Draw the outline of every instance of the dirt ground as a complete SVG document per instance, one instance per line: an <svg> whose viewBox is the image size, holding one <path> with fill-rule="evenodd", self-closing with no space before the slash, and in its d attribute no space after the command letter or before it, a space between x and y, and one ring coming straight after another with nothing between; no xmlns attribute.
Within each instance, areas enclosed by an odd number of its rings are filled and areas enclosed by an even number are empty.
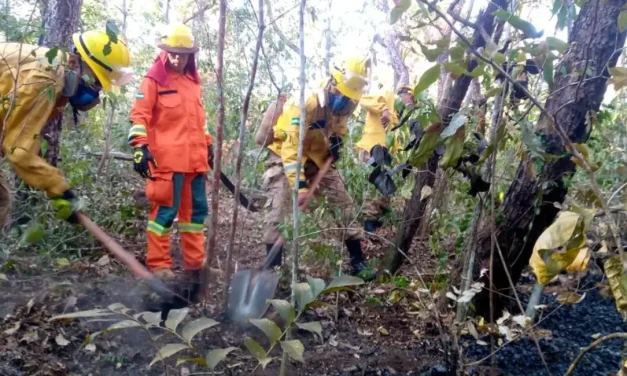
<svg viewBox="0 0 627 376"><path fill-rule="evenodd" d="M165 334L153 344L148 333L136 328L102 334L87 347L86 337L109 326L112 322L90 319L50 320L54 315L105 307L118 302L139 312L143 311L144 289L123 266L101 249L94 249L69 265L43 270L27 258L20 258L20 273L10 268L6 271L7 281L0 280L0 376L32 375L210 375L206 370L192 363L176 366L176 356L148 367L159 346L176 342ZM289 361L287 375L448 375L443 365L444 355L433 305L428 305L429 294L405 293L415 289L411 283L433 280L439 261L429 249L415 244L409 254L414 263L403 267L400 274L405 275L410 285L404 287L389 283L358 286L353 292L330 296L327 301L332 307L319 307L308 312L302 321L320 321L323 328L322 340L303 330L294 334L305 346L304 363ZM506 344L497 353L495 367L496 375L562 375L580 350L601 335L619 331L627 332L627 327L615 308L613 299L600 291L605 282L597 267L586 278L570 280L588 294L579 304L563 305L556 302L555 293L560 286L546 292L541 303L547 307L536 332L546 334L540 340L541 349L549 364L550 374L540 361L534 342L528 336ZM197 335L193 342L202 355L215 348L238 347L216 370L215 375L250 375L257 363L245 348L243 338L248 335L267 347L267 341L259 329L242 327L227 321L223 315L224 281L213 278L210 287L210 300L192 307L184 323L203 316L217 320L220 324ZM262 264L266 249L259 242L261 231L261 213L240 212L239 226L236 235L235 265L238 270ZM622 342L615 341L592 352L583 359L575 375L611 375L618 367L621 357ZM464 368L464 375L491 375L488 340L484 334L479 342L467 334L460 339L461 362L472 365ZM223 268L232 213L232 197L226 194L220 205L218 248L213 267ZM389 239L393 239L394 228L383 228L365 242L365 254L381 259ZM308 275L329 280L327 269L310 261L301 263L299 273L302 280ZM281 353L276 349L271 355L276 358L264 369L257 369L254 375L278 375ZM144 244L120 241L143 263ZM517 288L524 304L534 280L524 277ZM288 283L283 279L277 293L277 298L289 299ZM454 312L444 299L443 320L448 323ZM179 266L180 255L176 244L173 252ZM326 235L323 241L339 245Z"/></svg>
<svg viewBox="0 0 627 376"><path fill-rule="evenodd" d="M0 281L2 296L0 304L0 352L4 354L0 363L0 375L174 375L199 372L204 370L190 363L175 368L176 356L148 367L157 352L148 334L135 328L104 334L93 341L94 348L83 343L88 335L107 327L112 323L86 319L64 320L50 320L52 316L76 311L103 308L114 303L120 303L139 312L143 311L142 297L145 290L120 264L101 248L64 267L53 270L24 270L19 274L7 271L8 281ZM363 304L368 296L382 296L383 302L392 285L366 285L358 287L353 293L342 293L337 303L338 309L318 308L306 314L304 321L320 321L323 327L323 341L306 332L300 331L295 334L305 345L304 364L290 361L288 375L382 375L411 374L437 363L441 355L438 332L432 324L419 318L404 305L383 304ZM194 338L194 342L203 355L213 348L238 347L218 369L217 374L247 375L255 368L256 362L243 345L243 336L251 336L265 346L268 342L257 328L246 328L227 322L223 314L224 282L213 279L210 288L210 301L191 308L186 322L203 315L218 320L220 325L205 331ZM261 231L261 213L240 212L239 225L236 238L235 265L237 270L262 264L266 249L259 242ZM217 253L214 267L223 268L232 213L232 196L225 196L221 203ZM385 248L383 239L390 238L392 229L379 229L380 238L371 238L366 242L365 250L369 257L381 256ZM277 375L280 363L280 351L274 351L275 360L264 369L258 369L255 375ZM321 273L324 268L302 263L299 274L330 279ZM144 244L122 244L142 262L144 257ZM276 297L290 299L286 280L282 282ZM174 237L174 256L180 266L180 259L175 232ZM165 336L159 339L158 344L170 343Z"/></svg>

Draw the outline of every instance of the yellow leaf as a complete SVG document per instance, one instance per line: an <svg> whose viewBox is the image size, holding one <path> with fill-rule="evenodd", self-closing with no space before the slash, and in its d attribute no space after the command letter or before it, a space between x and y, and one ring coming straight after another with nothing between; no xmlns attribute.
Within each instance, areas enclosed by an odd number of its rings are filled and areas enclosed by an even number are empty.
<svg viewBox="0 0 627 376"><path fill-rule="evenodd" d="M421 191L421 196L420 200L422 201L427 198L432 194L432 188L429 186L424 186Z"/></svg>
<svg viewBox="0 0 627 376"><path fill-rule="evenodd" d="M620 90L622 88L627 85L627 67L610 67L608 69L611 75L610 80L609 78L608 84L613 84L616 91Z"/></svg>
<svg viewBox="0 0 627 376"><path fill-rule="evenodd" d="M590 249L586 247L581 249L580 249L578 254L574 260L566 269L569 272L574 272L585 271L587 267L591 254Z"/></svg>
<svg viewBox="0 0 627 376"><path fill-rule="evenodd" d="M604 268L606 276L608 280L609 285L616 302L617 311L618 310L623 312L627 311L627 296L623 293L623 289L621 287L621 280L624 274L623 265L622 261L620 256L615 256L608 259L604 264Z"/></svg>
<svg viewBox="0 0 627 376"><path fill-rule="evenodd" d="M379 333L384 336L388 336L389 334L389 332L382 326L381 325L378 329Z"/></svg>
<svg viewBox="0 0 627 376"><path fill-rule="evenodd" d="M566 291L559 294L556 299L558 303L566 305L570 305L579 303L580 302L584 299L586 294L585 293L581 295L581 296L573 292Z"/></svg>

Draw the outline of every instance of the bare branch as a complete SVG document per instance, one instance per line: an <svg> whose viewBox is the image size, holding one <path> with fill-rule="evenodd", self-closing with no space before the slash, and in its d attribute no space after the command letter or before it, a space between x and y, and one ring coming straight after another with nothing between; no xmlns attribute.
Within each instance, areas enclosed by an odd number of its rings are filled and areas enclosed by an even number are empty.
<svg viewBox="0 0 627 376"><path fill-rule="evenodd" d="M610 340L617 339L627 339L627 333L613 333L600 338L599 338L583 349L581 351L570 366L564 376L568 376L572 375L575 369L585 354L598 346L603 343Z"/></svg>
<svg viewBox="0 0 627 376"><path fill-rule="evenodd" d="M288 39L275 22L278 18L269 24L283 42L293 51L298 54L300 54L300 49L293 43ZM266 5L268 17L272 19L273 15L271 5L271 1L267 1Z"/></svg>

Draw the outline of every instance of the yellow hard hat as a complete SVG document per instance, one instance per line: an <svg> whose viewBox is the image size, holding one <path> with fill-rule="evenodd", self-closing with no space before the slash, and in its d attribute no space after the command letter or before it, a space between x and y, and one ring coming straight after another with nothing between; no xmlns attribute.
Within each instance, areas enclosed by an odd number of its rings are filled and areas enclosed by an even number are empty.
<svg viewBox="0 0 627 376"><path fill-rule="evenodd" d="M117 42L113 42L105 31L93 30L82 33L77 33L73 35L73 40L76 50L84 62L89 66L96 76L105 91L117 91L117 87L123 86L129 82L132 77L133 70L130 66L130 54L127 45L120 35L117 38Z"/></svg>
<svg viewBox="0 0 627 376"><path fill-rule="evenodd" d="M367 75L367 69L369 65L369 60L362 57L350 57L345 62L342 68L334 68L331 73L332 76L335 82L334 83L338 90L344 95L354 100L359 101L363 93L364 88L368 84Z"/></svg>
<svg viewBox="0 0 627 376"><path fill-rule="evenodd" d="M183 24L177 23L169 26L166 34L162 37L161 41L158 45L158 47L172 53L189 53L189 54L197 52L200 49L195 44L192 32L190 28Z"/></svg>

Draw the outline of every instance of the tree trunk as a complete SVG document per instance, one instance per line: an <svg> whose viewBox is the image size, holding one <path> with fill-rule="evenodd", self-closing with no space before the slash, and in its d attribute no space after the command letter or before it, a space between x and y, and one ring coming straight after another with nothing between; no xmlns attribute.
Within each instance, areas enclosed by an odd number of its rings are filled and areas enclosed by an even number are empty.
<svg viewBox="0 0 627 376"><path fill-rule="evenodd" d="M403 85L409 85L409 72L401 53L401 42L399 33L393 25L384 37L384 43L394 71L394 90ZM387 14L390 12L388 0L380 0L378 4L380 9Z"/></svg>
<svg viewBox="0 0 627 376"><path fill-rule="evenodd" d="M43 27L44 33L40 37L39 44L49 47L69 47L72 42L72 34L78 30L80 18L80 12L82 5L82 0L48 0L45 6L43 18ZM42 132L42 136L47 142L47 150L45 154L46 160L53 165L56 165L59 157L61 138L63 115L60 113L46 124Z"/></svg>
<svg viewBox="0 0 627 376"><path fill-rule="evenodd" d="M627 0L589 0L582 8L569 36L571 48L557 67L553 93L559 91L559 95L551 95L544 105L574 143L584 143L588 138L591 130L586 127L586 119L589 111L598 111L605 93L608 74L606 63L611 67L615 65L620 54L615 52L625 44L625 34L618 31L618 18L621 7L626 4ZM555 202L562 203L568 191L565 181L574 173L575 166L568 155L558 160L544 164L537 175L528 173L535 163L528 159L520 163L514 180L509 189L503 205L498 209L497 215L500 221L494 235L502 251L514 284L518 281L522 271L527 265L537 238L554 220L559 210L554 206ZM493 280L496 300L492 304L495 318L506 303L500 296L510 292L508 280L499 256L494 257ZM492 238L491 225L487 222L480 232L477 244L477 264L474 269L475 279L479 274L479 270L488 268L490 261L490 251ZM563 142L556 133L549 130L546 117L541 115L536 127L545 137L546 152L556 155L565 153ZM490 314L489 289L485 289L475 297L474 303L478 313L487 318ZM595 78L586 77L586 81L582 83L579 73L585 71L587 66ZM480 281L489 287L487 272ZM568 75L560 73L564 68Z"/></svg>
<svg viewBox="0 0 627 376"><path fill-rule="evenodd" d="M426 200L421 200L421 191L424 186L433 187L438 165L439 156L435 154L427 161L426 168L422 167L416 177L416 182L411 199L403 215L403 220L399 226L394 245L389 248L384 261L384 269L393 274L398 270L402 263L404 253L406 254L425 214ZM450 94L439 109L439 114L445 125L449 123L451 119L459 110L468 90L472 77L463 75L456 79ZM477 22L485 31L490 36L494 29L494 12L499 9L506 9L508 0L497 0L490 3L485 11L480 14ZM486 42L479 31L475 31L473 36L474 40L473 45L475 49L485 46ZM466 68L468 72L472 71L478 64L475 60L471 60Z"/></svg>

